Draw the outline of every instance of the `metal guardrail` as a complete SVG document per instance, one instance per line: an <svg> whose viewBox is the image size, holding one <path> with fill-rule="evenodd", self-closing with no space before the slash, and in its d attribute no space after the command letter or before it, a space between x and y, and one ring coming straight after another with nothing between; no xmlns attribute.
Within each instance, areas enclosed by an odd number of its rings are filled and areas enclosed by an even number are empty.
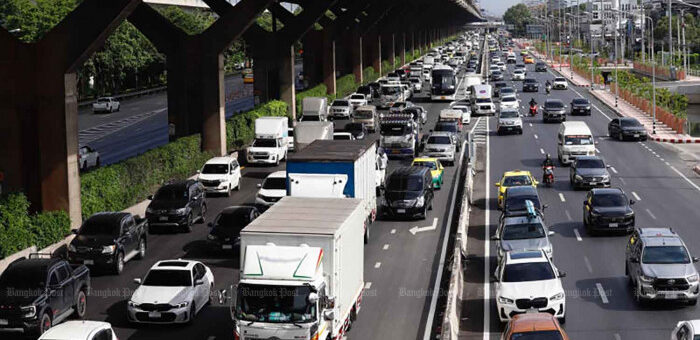
<svg viewBox="0 0 700 340"><path fill-rule="evenodd" d="M148 95L159 92L167 90L167 86L158 87L139 91L137 91L128 93L109 96L118 100L123 99L142 96L144 95ZM78 103L78 107L83 107L88 106L95 102L96 99L91 99L89 100L85 100Z"/></svg>

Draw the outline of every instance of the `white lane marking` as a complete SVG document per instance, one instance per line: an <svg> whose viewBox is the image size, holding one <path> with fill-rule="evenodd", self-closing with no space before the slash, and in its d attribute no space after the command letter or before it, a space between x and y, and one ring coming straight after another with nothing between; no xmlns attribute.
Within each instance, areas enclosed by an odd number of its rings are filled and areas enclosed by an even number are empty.
<svg viewBox="0 0 700 340"><path fill-rule="evenodd" d="M645 209L648 214L654 219L656 220L657 219L655 215L647 208L648 209Z"/></svg>
<svg viewBox="0 0 700 340"><path fill-rule="evenodd" d="M625 178L620 177L619 179L623 184L627 184L626 183L624 179Z"/></svg>
<svg viewBox="0 0 700 340"><path fill-rule="evenodd" d="M529 125L529 127L533 127L533 124L532 123L528 123Z"/></svg>
<svg viewBox="0 0 700 340"><path fill-rule="evenodd" d="M615 168L611 166L610 169L613 173L617 174L618 172Z"/></svg>
<svg viewBox="0 0 700 340"><path fill-rule="evenodd" d="M537 139L538 139L538 135L536 134L534 134L534 138Z"/></svg>
<svg viewBox="0 0 700 340"><path fill-rule="evenodd" d="M375 270L376 269L380 268L381 264L381 262L376 262L374 266Z"/></svg>
<svg viewBox="0 0 700 340"><path fill-rule="evenodd" d="M670 163L666 161L665 164L668 166L670 166Z"/></svg>
<svg viewBox="0 0 700 340"><path fill-rule="evenodd" d="M541 154L545 154L545 152L541 147L540 150Z"/></svg>
<svg viewBox="0 0 700 340"><path fill-rule="evenodd" d="M566 200L563 194L564 193L559 193L560 200L563 202L566 202Z"/></svg>
<svg viewBox="0 0 700 340"><path fill-rule="evenodd" d="M577 241L581 242L582 240L582 238L577 228L572 229L574 230L575 238L576 236Z"/></svg>
<svg viewBox="0 0 700 340"><path fill-rule="evenodd" d="M383 249L384 250L390 249L389 248L389 244L384 244Z"/></svg>
<svg viewBox="0 0 700 340"><path fill-rule="evenodd" d="M671 166L669 167L673 170L690 184L696 189L699 191L700 191L700 186L699 186L691 181L691 180L684 175L673 166ZM670 163L666 162L667 165Z"/></svg>
<svg viewBox="0 0 700 340"><path fill-rule="evenodd" d="M565 214L566 214L568 220L570 221L574 220L573 219L568 210L565 210Z"/></svg>
<svg viewBox="0 0 700 340"><path fill-rule="evenodd" d="M640 201L641 199L637 193L633 191L632 194L637 201Z"/></svg>
<svg viewBox="0 0 700 340"><path fill-rule="evenodd" d="M391 232L391 234L395 234L396 233L396 229L392 229Z"/></svg>
<svg viewBox="0 0 700 340"><path fill-rule="evenodd" d="M664 158L660 158L660 161L665 161L665 159Z"/></svg>
<svg viewBox="0 0 700 340"><path fill-rule="evenodd" d="M614 336L615 340L621 340L621 336L617 333L615 333Z"/></svg>
<svg viewBox="0 0 700 340"><path fill-rule="evenodd" d="M592 105L595 109L609 120L613 120L608 116L601 110L595 105L592 104Z"/></svg>
<svg viewBox="0 0 700 340"><path fill-rule="evenodd" d="M372 282L366 282L364 288L365 289L370 289L372 284Z"/></svg>
<svg viewBox="0 0 700 340"><path fill-rule="evenodd" d="M604 304L608 304L609 302L602 285L601 283L596 283L596 286L599 293L602 301Z"/></svg>
<svg viewBox="0 0 700 340"><path fill-rule="evenodd" d="M596 153L600 154L602 152L596 147L595 149Z"/></svg>
<svg viewBox="0 0 700 340"><path fill-rule="evenodd" d="M593 272L593 270L590 262L587 256L584 256L584 261L588 271L592 274Z"/></svg>
<svg viewBox="0 0 700 340"><path fill-rule="evenodd" d="M487 132L486 137L485 184L485 209L484 238L485 242L484 253L484 285L483 322L483 340L490 340L490 316L491 312L490 299L490 235L489 231L490 215L490 166L489 143L489 135ZM488 120L486 120L486 129L488 132Z"/></svg>
<svg viewBox="0 0 700 340"><path fill-rule="evenodd" d="M414 227L409 230L410 233L414 235L417 233L425 231L430 231L435 230L437 226L438 219L436 216L436 219L435 217L431 226L423 227L414 226Z"/></svg>

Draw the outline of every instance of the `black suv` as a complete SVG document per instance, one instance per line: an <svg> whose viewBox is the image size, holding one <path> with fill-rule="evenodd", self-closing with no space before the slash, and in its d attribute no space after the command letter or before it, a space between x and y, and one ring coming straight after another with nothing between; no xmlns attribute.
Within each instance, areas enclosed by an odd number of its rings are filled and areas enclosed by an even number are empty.
<svg viewBox="0 0 700 340"><path fill-rule="evenodd" d="M232 206L224 209L216 218L213 223L211 221L208 225L211 229L207 237L211 250L230 250L234 249L234 245L240 241L240 231L260 215L259 210L253 206Z"/></svg>
<svg viewBox="0 0 700 340"><path fill-rule="evenodd" d="M347 123L344 128L343 130L350 133L356 140L360 140L364 139L367 135L368 131L367 132L367 127L362 123Z"/></svg>
<svg viewBox="0 0 700 340"><path fill-rule="evenodd" d="M542 62L537 62L535 65L535 71L538 72L545 72L547 71L547 67L546 63Z"/></svg>
<svg viewBox="0 0 700 340"><path fill-rule="evenodd" d="M522 84L522 91L525 92L538 92L539 90L539 84L536 79L532 78L525 78Z"/></svg>
<svg viewBox="0 0 700 340"><path fill-rule="evenodd" d="M546 99L542 111L543 115L542 116L543 122L558 121L566 121L566 107L562 101L558 99Z"/></svg>
<svg viewBox="0 0 700 340"><path fill-rule="evenodd" d="M536 188L529 186L514 186L506 189L503 200L503 208L501 216L501 219L512 216L517 216L527 214L527 210L526 201L531 201L535 209L541 212L549 206L545 205L542 205Z"/></svg>
<svg viewBox="0 0 700 340"><path fill-rule="evenodd" d="M382 214L392 217L418 217L422 219L426 219L427 211L432 209L434 194L430 169L426 167L400 167L392 172L386 179L386 183L380 203L382 207Z"/></svg>
<svg viewBox="0 0 700 340"><path fill-rule="evenodd" d="M570 176L571 186L575 189L583 187L611 187L610 176L604 161L600 158L596 156L578 156L571 165L570 170Z"/></svg>
<svg viewBox="0 0 700 340"><path fill-rule="evenodd" d="M621 141L626 139L641 140L647 140L647 133L645 127L635 118L625 117L623 118L613 118L608 125L608 135L612 138L617 138Z"/></svg>
<svg viewBox="0 0 700 340"><path fill-rule="evenodd" d="M370 99L378 97L378 95L375 90L371 87L367 85L362 85L364 86L359 86L356 91L356 93L364 94L368 99L369 101Z"/></svg>
<svg viewBox="0 0 700 340"><path fill-rule="evenodd" d="M147 223L146 219L135 218L130 213L120 212L104 212L95 214L86 220L79 229L75 231L76 236L68 246L68 258L71 263L76 263L99 267L109 267L116 275L121 273L125 263L134 258L142 259L145 257L147 242Z"/></svg>
<svg viewBox="0 0 700 340"><path fill-rule="evenodd" d="M190 180L179 182L164 185L158 190L154 196L148 196L151 201L146 211L146 215L150 227L162 227L179 228L186 232L191 232L194 223L197 220L204 223L206 212L206 202L203 187L198 181Z"/></svg>
<svg viewBox="0 0 700 340"><path fill-rule="evenodd" d="M630 206L636 202L629 199L620 188L597 188L589 191L583 203L583 223L586 229L589 234L599 231L611 232L616 231L623 231L629 233L634 229L635 223L635 214Z"/></svg>
<svg viewBox="0 0 700 340"><path fill-rule="evenodd" d="M25 334L40 335L54 325L58 324L71 315L79 319L85 318L87 309L87 295L90 289L90 271L86 266L82 265L71 266L64 260L57 258L34 258L32 253L29 259L22 259L12 262L0 276L0 321L0 331L21 329Z"/></svg>
<svg viewBox="0 0 700 340"><path fill-rule="evenodd" d="M574 98L570 103L571 109L570 114L573 115L586 115L590 116L591 114L591 104L589 100L585 98Z"/></svg>

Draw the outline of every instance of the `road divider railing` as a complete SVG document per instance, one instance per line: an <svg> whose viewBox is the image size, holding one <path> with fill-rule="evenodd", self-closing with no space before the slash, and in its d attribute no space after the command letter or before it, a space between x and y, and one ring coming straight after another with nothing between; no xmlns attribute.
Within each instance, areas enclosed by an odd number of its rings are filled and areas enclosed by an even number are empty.
<svg viewBox="0 0 700 340"><path fill-rule="evenodd" d="M167 86L161 86L132 92L110 96L105 97L111 97L115 99L120 100L147 95L149 95L167 90ZM83 107L92 105L97 98L92 98L94 99L84 100L79 102L77 107Z"/></svg>

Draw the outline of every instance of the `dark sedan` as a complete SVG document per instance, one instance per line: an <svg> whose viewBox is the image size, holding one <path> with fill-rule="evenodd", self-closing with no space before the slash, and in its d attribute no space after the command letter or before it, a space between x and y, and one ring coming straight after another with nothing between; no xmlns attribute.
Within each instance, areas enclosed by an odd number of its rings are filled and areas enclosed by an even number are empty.
<svg viewBox="0 0 700 340"><path fill-rule="evenodd" d="M573 115L586 115L590 116L591 114L591 104L589 100L584 98L576 98L571 101L570 105L571 109L570 114Z"/></svg>
<svg viewBox="0 0 700 340"><path fill-rule="evenodd" d="M356 140L361 140L365 138L367 134L367 130L366 126L362 123L349 123L344 126L344 131L352 134Z"/></svg>
<svg viewBox="0 0 700 340"><path fill-rule="evenodd" d="M602 159L596 156L578 156L571 165L570 172L570 179L572 187L575 189L583 187L611 187L610 176L605 163Z"/></svg>
<svg viewBox="0 0 700 340"><path fill-rule="evenodd" d="M216 218L213 223L211 222L207 225L211 228L206 240L210 246L210 250L232 250L236 244L240 241L240 231L260 215L259 211L256 207L250 206L233 206L223 209Z"/></svg>
<svg viewBox="0 0 700 340"><path fill-rule="evenodd" d="M616 138L622 141L626 139L635 140L647 140L647 133L645 128L637 119L629 117L625 117L623 118L615 118L611 120L608 126L608 133L611 138Z"/></svg>
<svg viewBox="0 0 700 340"><path fill-rule="evenodd" d="M630 206L636 202L629 200L622 190L618 188L607 188L605 189L593 189L589 191L583 204L583 223L588 233L591 234L602 231L609 232L616 232L623 231L627 233L631 232L635 226L635 214Z"/></svg>
<svg viewBox="0 0 700 340"><path fill-rule="evenodd" d="M516 186L507 188L504 194L504 203L501 218L524 215L528 214L526 201L531 201L535 209L541 212L548 206L546 205L541 205L540 199L536 188L532 186Z"/></svg>
<svg viewBox="0 0 700 340"><path fill-rule="evenodd" d="M543 62L537 62L535 66L535 71L538 72L546 72L547 70L547 65Z"/></svg>
<svg viewBox="0 0 700 340"><path fill-rule="evenodd" d="M522 90L524 92L538 92L539 90L539 84L536 79L532 78L527 78L523 81Z"/></svg>

